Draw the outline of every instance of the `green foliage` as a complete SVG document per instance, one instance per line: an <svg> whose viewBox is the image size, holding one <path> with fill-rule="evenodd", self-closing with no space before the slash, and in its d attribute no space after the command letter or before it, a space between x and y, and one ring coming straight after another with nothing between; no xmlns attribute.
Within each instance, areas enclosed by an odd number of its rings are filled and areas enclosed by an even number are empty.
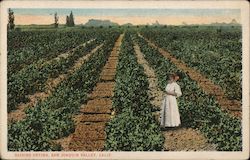
<svg viewBox="0 0 250 160"><path fill-rule="evenodd" d="M183 61L191 67L198 70L210 79L215 83L221 86L228 98L232 99L241 100L242 87L241 87L242 53L241 30L227 30L222 28L219 34L216 29L208 28L203 29L199 28L198 29L190 28L168 28L163 30L155 29L147 30L143 30L142 34L153 41L158 45L163 48L167 50L177 58Z"/></svg>
<svg viewBox="0 0 250 160"><path fill-rule="evenodd" d="M127 106L127 108L123 109L123 112L119 114L113 119L109 122L109 124L106 129L107 134L108 132L108 137L106 141L106 148L107 150L118 151L146 151L161 150L163 146L164 138L160 132L159 125L153 120L152 113L145 113L144 116L138 116L136 112L132 110L131 106Z"/></svg>
<svg viewBox="0 0 250 160"><path fill-rule="evenodd" d="M112 35L113 34L117 34L117 31L103 32L92 42L78 48L74 52L69 54L68 58L52 59L48 64L47 59L42 59L29 65L18 72L14 74L11 70L7 72L9 73L8 82L8 112L16 108L19 103L28 101L26 96L34 93L38 91L44 91L45 89L46 81L50 78L54 78L61 74L65 74L68 70L74 63L77 59L87 54L98 45L102 42L106 40L106 35L108 34ZM95 34L91 35L89 35L89 40ZM10 67L14 61L10 62L9 60ZM64 36L68 36L65 33ZM19 62L22 63L22 61Z"/></svg>
<svg viewBox="0 0 250 160"><path fill-rule="evenodd" d="M45 133L41 133L43 132L39 131L40 129L35 127L33 121L23 121L21 122L12 124L8 126L8 142L9 150L12 151L41 151L45 150L47 151L60 150L60 147L58 146L54 146L49 143L49 139L45 136Z"/></svg>
<svg viewBox="0 0 250 160"><path fill-rule="evenodd" d="M98 41L104 41L109 34L114 34L118 31L110 31L106 29L99 30L97 29L89 30L91 29L83 29L79 30L48 30L44 31L40 30L16 32L8 32L7 42L8 60L8 76L14 74L31 64L34 64L40 60L48 61L56 57L60 54L72 49L89 40L94 39Z"/></svg>
<svg viewBox="0 0 250 160"><path fill-rule="evenodd" d="M78 112L80 106L87 101L87 95L93 88L98 81L101 70L107 59L119 34L117 30L99 29L84 29L77 31L48 31L8 32L8 110L14 109L18 103L26 101L27 95L44 90L44 85L48 78L54 78L61 74L66 73L69 67L79 58L103 41L105 45L94 54L74 73L64 81L59 84L47 99L26 110L26 119L8 125L8 151L55 151L63 149L51 141L68 135L73 132L75 128L72 115ZM106 128L107 139L105 145L105 150L116 151L158 151L163 149L164 138L161 133L159 124L152 115L153 109L148 96L149 85L142 66L138 64L134 52L132 37L140 45L146 59L156 72L158 80L158 85L163 91L167 83L167 73L179 71L176 66L166 59L155 49L151 47L142 39L138 37L131 32L127 32L123 40L117 68L115 91L113 99L113 107L116 112L115 116L108 124ZM218 33L214 30L193 29L181 28L176 29L170 26L161 30L152 28L146 30L142 28L142 32L145 37L150 38L162 47L170 51L177 57L200 71L225 89L228 96L234 99L240 99L241 91L240 82L241 58L239 53L241 51L240 33L222 30ZM217 103L214 96L205 94L193 80L187 74L183 73L183 78L179 83L182 89L183 94L178 100L182 124L199 130L207 137L208 141L217 145L217 149L221 151L242 151L242 130L241 121L223 112ZM78 49L66 59L62 58L46 63L61 53L90 39L97 39L88 45Z"/></svg>
<svg viewBox="0 0 250 160"><path fill-rule="evenodd" d="M209 142L217 144L217 149L223 151L242 151L242 143L241 122L239 119L232 117L228 114L222 111L220 107L216 102L214 97L210 95L205 94L199 87L195 81L191 80L187 74L183 73L182 72L183 76L179 83L182 89L183 95L178 99L182 123L186 126L198 129L208 138ZM146 41L141 38L137 37L137 40L141 47L141 49L144 54L146 59L149 63L156 71L159 82L159 87L164 90L167 80L166 76L168 73L175 72L179 71L175 65L168 60L163 57L157 50L149 46Z"/></svg>
<svg viewBox="0 0 250 160"><path fill-rule="evenodd" d="M142 67L137 62L134 51L132 42L129 33L126 33L123 40L121 48L121 52L119 57L119 61L117 69L116 80L115 93L113 99L113 106L115 110L117 115L108 123L106 130L107 135L107 139L105 145L106 150L117 151L147 151L160 150L163 148L164 138L161 133L159 125L152 114L152 106L149 101L148 93L148 83L147 78Z"/></svg>
<svg viewBox="0 0 250 160"><path fill-rule="evenodd" d="M15 109L18 104L22 102L25 102L27 98L26 96L32 94L33 94L38 91L44 91L45 89L46 81L50 78L54 78L60 75L60 74L64 74L68 72L67 71L74 63L77 59L86 54L94 48L95 48L98 43L94 42L89 44L88 43L85 47L81 47L74 51L75 52L68 57L66 58L61 58L58 60L53 60L49 63L47 63L41 60L38 63L32 64L18 72L17 74L14 74L8 78L8 111Z"/></svg>
<svg viewBox="0 0 250 160"><path fill-rule="evenodd" d="M87 95L93 88L98 81L102 69L113 47L114 43L118 36L118 34L114 34L112 38L105 43L103 48L99 49L96 53L91 56L89 60L82 65L80 69L79 69L66 80L61 83L55 90L50 97L49 97L44 101L37 104L32 108L28 109L26 112L26 118L18 122L11 124L8 129L8 149L11 151L37 151L60 150L61 148L57 146L53 145L51 140L60 138L66 136L74 131L74 124L72 120L72 115L78 111L81 104L85 103L87 99Z"/></svg>

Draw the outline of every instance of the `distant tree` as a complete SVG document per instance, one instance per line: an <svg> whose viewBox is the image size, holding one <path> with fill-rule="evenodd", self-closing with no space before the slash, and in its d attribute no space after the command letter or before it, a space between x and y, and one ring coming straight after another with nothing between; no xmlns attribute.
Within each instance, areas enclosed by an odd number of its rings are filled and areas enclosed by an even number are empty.
<svg viewBox="0 0 250 160"><path fill-rule="evenodd" d="M109 28L111 28L113 27L109 25Z"/></svg>
<svg viewBox="0 0 250 160"><path fill-rule="evenodd" d="M66 16L66 26L69 26L69 16Z"/></svg>
<svg viewBox="0 0 250 160"><path fill-rule="evenodd" d="M148 25L146 25L145 28L148 28Z"/></svg>
<svg viewBox="0 0 250 160"><path fill-rule="evenodd" d="M167 25L162 26L165 28L167 28Z"/></svg>
<svg viewBox="0 0 250 160"><path fill-rule="evenodd" d="M100 27L101 28L103 28L102 24Z"/></svg>
<svg viewBox="0 0 250 160"><path fill-rule="evenodd" d="M58 24L59 18L57 15L57 11L54 15L55 24L54 22L55 29L56 28L58 28Z"/></svg>
<svg viewBox="0 0 250 160"><path fill-rule="evenodd" d="M75 26L74 19L74 17L72 11L71 12L69 18L69 26Z"/></svg>
<svg viewBox="0 0 250 160"><path fill-rule="evenodd" d="M66 17L66 26L72 27L75 26L74 19L74 17L72 11L71 11L70 15Z"/></svg>
<svg viewBox="0 0 250 160"><path fill-rule="evenodd" d="M9 30L13 30L15 26L14 21L15 17L14 19L14 13L10 8L9 10L9 14L8 18L9 18L8 22L8 26L7 26Z"/></svg>

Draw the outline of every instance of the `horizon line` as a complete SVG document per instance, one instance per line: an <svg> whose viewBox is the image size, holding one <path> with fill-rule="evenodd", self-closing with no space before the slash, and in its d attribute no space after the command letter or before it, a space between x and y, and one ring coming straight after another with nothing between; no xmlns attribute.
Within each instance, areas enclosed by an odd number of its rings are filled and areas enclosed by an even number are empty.
<svg viewBox="0 0 250 160"><path fill-rule="evenodd" d="M153 17L144 19L136 17L124 19L105 17L101 17L103 18L97 17L80 17L76 16L75 18L74 16L75 24L83 25L87 23L91 20L108 21L112 22L110 23L115 23L119 25L124 25L129 23L133 25L181 25L185 23L187 25L191 25L216 24L241 24L240 22L233 17L232 18L228 17L227 16L225 20L225 17L212 17L212 19L202 19L199 17L193 17L189 18L185 17L187 19L180 19L173 17L164 17L163 19L158 17L152 18ZM34 16L18 17L18 15L16 19L15 17L16 25L49 25L54 23L53 18L50 16ZM61 19L61 17L59 17L59 24L66 24L66 21Z"/></svg>

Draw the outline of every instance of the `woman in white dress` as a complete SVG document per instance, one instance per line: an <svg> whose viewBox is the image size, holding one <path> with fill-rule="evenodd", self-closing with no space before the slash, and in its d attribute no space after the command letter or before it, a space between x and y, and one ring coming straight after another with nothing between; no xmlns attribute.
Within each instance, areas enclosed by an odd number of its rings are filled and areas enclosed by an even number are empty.
<svg viewBox="0 0 250 160"><path fill-rule="evenodd" d="M180 76L178 73L174 73L176 74L172 74L169 76L169 80L167 85L165 89L165 93L162 105L161 112L161 126L162 128L171 127L176 127L180 125L181 124L179 111L176 98L181 96L182 94L180 86L176 83L179 80Z"/></svg>

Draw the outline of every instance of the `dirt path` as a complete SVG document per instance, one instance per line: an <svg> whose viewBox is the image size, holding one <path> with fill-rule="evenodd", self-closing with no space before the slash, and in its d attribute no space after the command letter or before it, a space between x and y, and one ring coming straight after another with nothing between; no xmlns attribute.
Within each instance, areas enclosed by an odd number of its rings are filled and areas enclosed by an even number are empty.
<svg viewBox="0 0 250 160"><path fill-rule="evenodd" d="M230 114L240 119L242 118L242 112L241 102L236 100L230 100L225 96L224 92L221 87L215 84L204 76L198 71L189 67L183 62L181 60L177 59L172 55L166 51L161 48L160 48L150 41L141 35L139 33L139 36L143 38L147 41L149 45L157 49L164 57L168 59L173 63L180 69L189 75L189 77L193 80L197 82L201 89L207 93L207 94L215 96L216 99L221 108L226 111Z"/></svg>
<svg viewBox="0 0 250 160"><path fill-rule="evenodd" d="M138 44L134 43L134 48L136 55L138 63L142 65L144 69L144 71L146 75L149 82L149 96L151 100L151 104L155 107L160 110L162 101L162 98L164 94L160 89L158 86L158 80L154 71L150 66L147 61L144 57L143 53L142 53ZM158 115L156 116L159 116L159 112L157 113Z"/></svg>
<svg viewBox="0 0 250 160"><path fill-rule="evenodd" d="M103 46L103 44L102 44L98 46L86 55L78 59L74 64L67 72L66 74L59 75L58 77L49 79L47 80L45 88L45 92L36 92L35 94L27 96L29 97L29 102L27 103L21 103L18 107L17 105L17 109L12 111L9 113L8 114L8 123L10 123L24 119L26 115L25 113L25 109L28 107L35 106L36 103L40 100L44 100L51 95L52 92L57 85L64 80L70 75L72 74L83 65L85 61L89 59L90 56Z"/></svg>
<svg viewBox="0 0 250 160"><path fill-rule="evenodd" d="M122 34L117 40L108 60L105 65L102 71L100 76L100 80L94 88L94 90L88 95L89 101L81 106L79 114L75 115L73 119L74 119L76 127L75 128L75 132L66 137L55 141L58 143L60 143L64 151L101 151L104 149L104 145L106 137L105 131L106 123L110 120L111 116L112 99L115 84L115 80L116 66L118 62L118 56L122 39L124 35Z"/></svg>
<svg viewBox="0 0 250 160"><path fill-rule="evenodd" d="M61 54L60 54L56 57L48 61L45 62L47 63L42 64L42 66L49 63L53 62L55 60L60 60L62 58L66 58L70 55L74 53L75 51L81 47L84 47L88 44L96 40L94 39L92 39L88 41L79 45L74 48L70 49L67 51Z"/></svg>
<svg viewBox="0 0 250 160"><path fill-rule="evenodd" d="M171 151L193 151L197 150L201 151L201 150L205 151L206 150L208 151L215 150L216 146L213 145L208 143L206 139L200 132L190 128L179 128L175 130L162 131L163 136L164 135L165 139L164 146L164 150ZM158 80L154 71L150 66L145 58L138 45L138 44L134 43L134 48L138 63L142 65L144 69L145 74L147 75L149 83L149 95L151 104L155 106L156 108L160 109L160 108L162 101L163 94L164 94L157 85L158 84ZM160 113L159 111L155 113L154 113L157 119L159 120Z"/></svg>

